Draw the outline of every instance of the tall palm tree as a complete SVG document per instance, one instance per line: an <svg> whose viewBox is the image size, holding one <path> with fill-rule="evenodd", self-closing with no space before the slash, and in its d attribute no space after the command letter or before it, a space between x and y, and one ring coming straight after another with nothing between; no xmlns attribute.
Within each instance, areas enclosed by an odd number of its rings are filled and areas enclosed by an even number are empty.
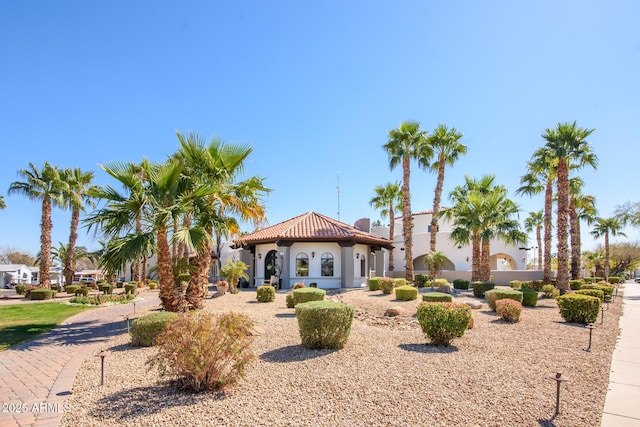
<svg viewBox="0 0 640 427"><path fill-rule="evenodd" d="M609 237L618 235L626 237L626 234L621 231L623 226L615 216L610 218L597 218L593 229L591 233L596 238L604 237L604 270L605 280L608 280L609 276L610 262Z"/></svg>
<svg viewBox="0 0 640 427"><path fill-rule="evenodd" d="M382 186L377 186L373 188L375 195L368 203L374 208L380 210L380 216L383 218L389 218L389 239L393 242L395 231L395 212L402 209L402 193L399 181L392 183L387 183ZM389 271L394 271L394 266L393 251L389 251Z"/></svg>
<svg viewBox="0 0 640 427"><path fill-rule="evenodd" d="M10 184L8 194L19 194L27 196L29 199L41 202L41 227L40 250L41 258L39 278L41 286L49 288L51 284L50 277L51 255L51 236L53 225L51 217L53 207L64 207L64 201L62 197L63 187L59 169L45 161L42 169L38 169L33 163L29 163L28 169L18 169L18 175L22 177L25 181L17 181Z"/></svg>
<svg viewBox="0 0 640 427"><path fill-rule="evenodd" d="M581 221L584 220L590 225L594 222L597 214L595 206L595 197L581 194L581 190L583 183L582 179L578 177L572 177L570 181L569 216L569 229L571 248L571 264L570 262L571 279L575 280L580 278L582 258L581 253Z"/></svg>
<svg viewBox="0 0 640 427"><path fill-rule="evenodd" d="M63 195L65 203L71 210L71 214L70 231L66 254L66 258L62 260L64 266L63 273L65 280L65 286L72 283L75 270L75 249L78 236L78 229L80 217L80 213L85 210L85 206L95 206L90 195L92 184L91 185L94 176L93 172L84 172L78 168L73 169L67 168L62 173L62 178L65 185Z"/></svg>
<svg viewBox="0 0 640 427"><path fill-rule="evenodd" d="M544 220L543 224L544 228L543 265L543 283L548 284L551 280L551 265L552 225L553 195L553 187L555 180L557 162L545 146L536 150L527 164L527 173L520 178L521 187L516 190L516 194L520 194L532 196L537 194L544 193Z"/></svg>
<svg viewBox="0 0 640 427"><path fill-rule="evenodd" d="M429 169L437 173L437 180L434 195L430 235L430 252L436 252L438 225L438 216L440 209L441 196L445 175L445 169L446 165L453 166L460 156L466 154L467 150L467 146L459 142L463 135L454 128L449 129L446 125L440 123L432 132L427 141L434 151L434 161L430 164ZM430 268L430 275L433 280L437 273L434 268Z"/></svg>
<svg viewBox="0 0 640 427"><path fill-rule="evenodd" d="M558 263L557 286L561 293L569 290L569 272L568 231L569 203L569 169L578 169L585 166L597 167L597 158L593 153L587 139L594 130L579 128L575 121L571 123L558 123L555 129L546 129L542 136L547 141L545 146L549 153L557 162L556 176L557 196L557 245Z"/></svg>
<svg viewBox="0 0 640 427"><path fill-rule="evenodd" d="M52 255L52 260L59 262L60 264L64 265L65 261L70 257L69 253L68 246L62 242L58 242L58 247L52 247L51 253ZM93 263L96 259L93 253L89 252L84 246L78 246L74 248L73 257L73 262L74 266L79 260L87 259ZM68 281L65 277L65 286L72 283L73 277Z"/></svg>
<svg viewBox="0 0 640 427"><path fill-rule="evenodd" d="M541 230L544 224L544 214L542 210L538 210L540 211L530 212L528 217L524 221L525 230L529 233L535 231L538 255L538 262L537 269L542 271L542 247Z"/></svg>
<svg viewBox="0 0 640 427"><path fill-rule="evenodd" d="M417 161L419 166L424 169L428 168L434 151L426 142L426 133L421 130L419 122L402 122L399 127L390 131L388 142L382 146L389 156L389 164L391 171L401 164L403 174L402 187L403 236L405 248L405 277L409 282L413 283L413 253L412 248L413 220L411 210L410 181L410 166L411 160Z"/></svg>
<svg viewBox="0 0 640 427"><path fill-rule="evenodd" d="M3 198L4 197L0 195L0 209L4 209L6 208L6 204Z"/></svg>

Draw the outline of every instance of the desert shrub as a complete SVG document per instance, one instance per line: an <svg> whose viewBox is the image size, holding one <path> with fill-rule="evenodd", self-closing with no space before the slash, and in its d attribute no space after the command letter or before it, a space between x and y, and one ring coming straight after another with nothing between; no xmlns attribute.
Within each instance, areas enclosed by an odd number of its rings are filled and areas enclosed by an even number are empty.
<svg viewBox="0 0 640 427"><path fill-rule="evenodd" d="M581 280L570 280L569 284L571 290L579 290L583 286L584 282Z"/></svg>
<svg viewBox="0 0 640 427"><path fill-rule="evenodd" d="M138 281L133 281L133 280L126 283L129 285L134 285L136 289L138 286Z"/></svg>
<svg viewBox="0 0 640 427"><path fill-rule="evenodd" d="M60 292L61 288L61 286L57 285L51 285L51 289L57 292Z"/></svg>
<svg viewBox="0 0 640 427"><path fill-rule="evenodd" d="M311 349L339 349L343 348L347 341L350 333L355 310L353 306L330 301L312 301L305 303L295 305L296 315L298 323L302 346Z"/></svg>
<svg viewBox="0 0 640 427"><path fill-rule="evenodd" d="M204 311L197 311L193 313L179 315L166 324L165 329L157 338L158 354L148 362L153 366L157 366L161 375L166 376L177 377L176 385L183 389L191 389L195 391L223 389L236 383L244 374L245 368L255 357L250 348L252 340L251 329L253 325L249 317L243 314L231 313L219 315L212 315Z"/></svg>
<svg viewBox="0 0 640 427"><path fill-rule="evenodd" d="M418 320L422 330L426 337L430 339L433 344L438 345L448 346L453 339L458 337L462 337L469 325L471 320L471 310L467 305L450 303L426 303L424 302L419 304L417 311Z"/></svg>
<svg viewBox="0 0 640 427"><path fill-rule="evenodd" d="M75 294L76 292L80 287L79 285L69 285L65 287L65 292L68 294Z"/></svg>
<svg viewBox="0 0 640 427"><path fill-rule="evenodd" d="M516 301L522 304L523 296L523 292L515 290L508 288L510 289L493 289L486 292L485 296L487 299L488 304L493 311L496 311L496 301L504 299L511 299Z"/></svg>
<svg viewBox="0 0 640 427"><path fill-rule="evenodd" d="M385 294L391 294L391 293L395 288L395 284L394 279L386 277L384 277L379 279L379 289Z"/></svg>
<svg viewBox="0 0 640 427"><path fill-rule="evenodd" d="M621 283L622 279L621 277L614 276L610 276L612 277L609 277L608 282L611 284L617 284Z"/></svg>
<svg viewBox="0 0 640 427"><path fill-rule="evenodd" d="M35 288L30 291L30 298L33 300L45 300L52 299L54 296L56 291L46 288Z"/></svg>
<svg viewBox="0 0 640 427"><path fill-rule="evenodd" d="M191 277L189 273L181 273L183 274L179 274L176 276L176 280L179 284L180 283L184 282L189 283Z"/></svg>
<svg viewBox="0 0 640 427"><path fill-rule="evenodd" d="M480 298L484 298L486 290L487 291L495 288L495 284L491 282L488 282L476 281L471 283L472 289L473 287L473 292L474 296Z"/></svg>
<svg viewBox="0 0 640 427"><path fill-rule="evenodd" d="M302 288L296 289L291 292L293 293L294 305L296 306L301 303L312 301L320 301L324 299L326 292L325 290L316 288L312 288Z"/></svg>
<svg viewBox="0 0 640 427"><path fill-rule="evenodd" d="M543 281L541 280L534 280L532 281L522 281L521 284L521 288L528 289L532 289L537 291L541 291L543 285Z"/></svg>
<svg viewBox="0 0 640 427"><path fill-rule="evenodd" d="M295 307L293 294L291 293L289 294L287 294L285 298L287 308L293 308Z"/></svg>
<svg viewBox="0 0 640 427"><path fill-rule="evenodd" d="M599 276L595 276L594 279L595 282L599 282L604 281L604 277Z"/></svg>
<svg viewBox="0 0 640 427"><path fill-rule="evenodd" d="M368 287L370 291L375 291L380 289L379 285L380 277L372 277L368 279Z"/></svg>
<svg viewBox="0 0 640 427"><path fill-rule="evenodd" d="M523 308L522 304L514 300L510 299L503 299L496 302L496 311L498 315L504 320L511 322L518 322Z"/></svg>
<svg viewBox="0 0 640 427"><path fill-rule="evenodd" d="M470 285L469 281L464 279L456 279L453 281L453 285L454 289L467 290L469 289L469 285Z"/></svg>
<svg viewBox="0 0 640 427"><path fill-rule="evenodd" d="M522 289L521 291L523 295L522 300L522 305L528 307L535 307L537 304L539 293L538 291L531 289Z"/></svg>
<svg viewBox="0 0 640 427"><path fill-rule="evenodd" d="M405 286L409 284L405 278L395 278L394 280L393 278L394 286L395 287Z"/></svg>
<svg viewBox="0 0 640 427"><path fill-rule="evenodd" d="M418 290L416 287L406 285L395 288L395 295L396 299L406 301L413 300L417 300Z"/></svg>
<svg viewBox="0 0 640 427"><path fill-rule="evenodd" d="M438 278L433 281L432 286L437 287L445 286L449 285L447 279L442 278Z"/></svg>
<svg viewBox="0 0 640 427"><path fill-rule="evenodd" d="M129 333L131 337L131 345L139 347L149 347L154 345L157 337L164 330L166 325L170 320L175 318L176 313L168 312L153 312L137 319L132 322L129 329Z"/></svg>
<svg viewBox="0 0 640 427"><path fill-rule="evenodd" d="M422 295L422 300L425 302L452 302L452 295L446 293L438 292L429 292Z"/></svg>
<svg viewBox="0 0 640 427"><path fill-rule="evenodd" d="M107 283L103 283L103 284L98 285L98 290L104 293L105 295L112 294L113 290L113 285L111 285Z"/></svg>
<svg viewBox="0 0 640 427"><path fill-rule="evenodd" d="M594 323L597 319L601 303L599 298L587 295L578 294L578 290L576 293L562 295L558 297L558 305L561 315L566 322L586 324Z"/></svg>
<svg viewBox="0 0 640 427"><path fill-rule="evenodd" d="M521 281L515 280L509 282L510 286L513 289L520 289L522 285Z"/></svg>
<svg viewBox="0 0 640 427"><path fill-rule="evenodd" d="M135 294L137 289L137 283L135 282L132 283L130 282L124 285L125 293L126 294Z"/></svg>
<svg viewBox="0 0 640 427"><path fill-rule="evenodd" d="M303 283L298 282L294 284L292 288L293 289L305 288L306 287L304 283Z"/></svg>
<svg viewBox="0 0 640 427"><path fill-rule="evenodd" d="M26 295L28 288L29 290L29 285L23 284L16 284L15 286L15 290L18 295Z"/></svg>
<svg viewBox="0 0 640 427"><path fill-rule="evenodd" d="M606 284L597 284L593 289L599 290L603 291L604 295L604 301L606 302L611 301L612 298L616 288L614 286Z"/></svg>
<svg viewBox="0 0 640 427"><path fill-rule="evenodd" d="M602 302L604 302L604 297L605 299L604 293L602 290L596 289L581 289L574 292L575 294L586 295L587 295L598 298Z"/></svg>
<svg viewBox="0 0 640 427"><path fill-rule="evenodd" d="M549 298L553 298L555 287L552 285L548 284L543 286L542 291L543 292L545 297Z"/></svg>
<svg viewBox="0 0 640 427"><path fill-rule="evenodd" d="M90 289L86 287L80 287L75 290L75 295L78 296L88 296Z"/></svg>
<svg viewBox="0 0 640 427"><path fill-rule="evenodd" d="M594 282L594 278L592 277L585 277L582 279L585 284L592 284Z"/></svg>
<svg viewBox="0 0 640 427"><path fill-rule="evenodd" d="M104 303L127 303L136 297L132 295L111 295L97 294L99 295L85 296L76 296L71 298L69 302L74 303L86 305L100 305Z"/></svg>
<svg viewBox="0 0 640 427"><path fill-rule="evenodd" d="M257 300L260 302L271 302L275 300L276 295L275 288L270 285L261 285L263 286L258 286L257 291Z"/></svg>
<svg viewBox="0 0 640 427"><path fill-rule="evenodd" d="M429 279L427 274L416 274L414 278L414 282L417 287L421 288L425 286Z"/></svg>
<svg viewBox="0 0 640 427"><path fill-rule="evenodd" d="M150 290L154 290L157 289L158 283L155 281L149 281L148 284Z"/></svg>

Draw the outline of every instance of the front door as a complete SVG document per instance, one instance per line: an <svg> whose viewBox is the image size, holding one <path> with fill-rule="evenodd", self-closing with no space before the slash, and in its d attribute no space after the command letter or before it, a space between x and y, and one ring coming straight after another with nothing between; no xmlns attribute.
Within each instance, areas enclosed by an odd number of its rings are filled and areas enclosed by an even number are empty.
<svg viewBox="0 0 640 427"><path fill-rule="evenodd" d="M264 271L264 276L265 280L270 280L271 276L278 274L278 252L275 250L271 250L266 254L264 266L265 270Z"/></svg>

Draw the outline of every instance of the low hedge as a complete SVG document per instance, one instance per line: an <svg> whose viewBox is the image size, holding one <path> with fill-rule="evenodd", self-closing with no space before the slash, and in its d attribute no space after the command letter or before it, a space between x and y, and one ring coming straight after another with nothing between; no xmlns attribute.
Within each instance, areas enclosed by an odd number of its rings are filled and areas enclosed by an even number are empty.
<svg viewBox="0 0 640 427"><path fill-rule="evenodd" d="M397 287L409 285L408 281L404 278L395 278L394 280L393 278L394 284L394 286Z"/></svg>
<svg viewBox="0 0 640 427"><path fill-rule="evenodd" d="M592 284L594 282L594 278L592 277L585 277L582 279L585 284Z"/></svg>
<svg viewBox="0 0 640 427"><path fill-rule="evenodd" d="M407 301L412 300L416 300L418 295L418 290L416 287L405 285L395 288L395 296L397 300Z"/></svg>
<svg viewBox="0 0 640 427"><path fill-rule="evenodd" d="M463 279L456 279L454 280L453 281L453 285L454 289L464 290L468 290L470 285L470 281Z"/></svg>
<svg viewBox="0 0 640 427"><path fill-rule="evenodd" d="M111 294L112 294L113 290L113 285L106 283L102 283L98 285L98 290L102 292L106 295Z"/></svg>
<svg viewBox="0 0 640 427"><path fill-rule="evenodd" d="M575 294L586 295L587 295L598 298L602 302L604 302L605 298L605 296L603 291L598 289L581 289L574 292Z"/></svg>
<svg viewBox="0 0 640 427"><path fill-rule="evenodd" d="M414 278L414 282L417 287L421 288L425 286L429 280L429 279L428 275L424 274L416 274Z"/></svg>
<svg viewBox="0 0 640 427"><path fill-rule="evenodd" d="M261 285L263 286L258 286L257 291L256 298L257 296L257 301L262 302L272 302L275 300L276 296L275 288L270 285Z"/></svg>
<svg viewBox="0 0 640 427"><path fill-rule="evenodd" d="M511 280L509 284L512 289L520 289L522 286L522 282L518 280L513 280L512 282Z"/></svg>
<svg viewBox="0 0 640 427"><path fill-rule="evenodd" d="M124 285L125 293L126 294L130 294L135 295L137 288L137 282L130 282Z"/></svg>
<svg viewBox="0 0 640 427"><path fill-rule="evenodd" d="M523 281L521 285L521 288L537 290L535 291L541 291L543 285L543 281L541 280L534 280L532 281Z"/></svg>
<svg viewBox="0 0 640 427"><path fill-rule="evenodd" d="M65 292L68 294L75 294L76 292L81 286L77 285L69 285L65 287Z"/></svg>
<svg viewBox="0 0 640 427"><path fill-rule="evenodd" d="M131 339L131 345L134 346L149 347L155 345L155 340L161 332L163 332L167 323L178 315L176 313L168 312L156 312L154 313L148 314L133 321L130 327L129 332Z"/></svg>
<svg viewBox="0 0 640 427"><path fill-rule="evenodd" d="M385 294L391 294L392 292L395 288L395 283L394 279L388 277L384 277L379 279L379 289Z"/></svg>
<svg viewBox="0 0 640 427"><path fill-rule="evenodd" d="M51 299L55 296L56 292L56 291L46 288L35 288L30 291L30 298L33 300L46 300Z"/></svg>
<svg viewBox="0 0 640 427"><path fill-rule="evenodd" d="M539 293L538 291L532 289L528 289L524 288L526 289L521 289L522 295L523 293L522 304L524 306L531 307L535 307L537 304Z"/></svg>
<svg viewBox="0 0 640 427"><path fill-rule="evenodd" d="M608 282L612 284L618 284L622 282L622 278L617 276L612 276L608 278Z"/></svg>
<svg viewBox="0 0 640 427"><path fill-rule="evenodd" d="M312 301L298 304L297 303L295 308L302 345L303 346L310 349L340 349L344 347L350 334L355 310L353 306L330 301Z"/></svg>
<svg viewBox="0 0 640 427"><path fill-rule="evenodd" d="M581 280L570 280L569 284L571 290L577 290L581 289L585 282Z"/></svg>
<svg viewBox="0 0 640 427"><path fill-rule="evenodd" d="M379 284L381 277L372 277L368 279L368 287L370 291L376 291L380 289L380 285Z"/></svg>
<svg viewBox="0 0 640 427"><path fill-rule="evenodd" d="M157 289L158 283L155 281L149 281L148 284L148 286L150 290L154 290Z"/></svg>
<svg viewBox="0 0 640 427"><path fill-rule="evenodd" d="M287 308L294 308L295 306L294 302L293 295L294 294L290 293L286 295L285 299Z"/></svg>
<svg viewBox="0 0 640 427"><path fill-rule="evenodd" d="M452 295L440 292L429 292L422 295L422 300L425 302L452 302Z"/></svg>
<svg viewBox="0 0 640 427"><path fill-rule="evenodd" d="M418 306L417 311L418 320L422 330L426 337L430 339L433 344L438 345L448 346L453 339L462 337L469 325L472 319L471 310L466 304L446 303L430 303L423 302Z"/></svg>
<svg viewBox="0 0 640 427"><path fill-rule="evenodd" d="M571 293L558 297L558 305L561 315L566 322L586 324L593 323L597 320L598 314L600 310L601 301L599 298L587 295L583 295L576 293Z"/></svg>
<svg viewBox="0 0 640 427"><path fill-rule="evenodd" d="M26 295L29 288L29 285L23 284L16 284L15 286L15 290L18 295Z"/></svg>
<svg viewBox="0 0 640 427"><path fill-rule="evenodd" d="M295 307L299 304L311 301L320 301L325 299L326 291L322 289L308 287L310 288L303 288L295 289L292 291L294 303Z"/></svg>
<svg viewBox="0 0 640 427"><path fill-rule="evenodd" d="M75 295L78 296L87 296L89 293L90 289L86 287L79 287L79 288L75 290Z"/></svg>
<svg viewBox="0 0 640 427"><path fill-rule="evenodd" d="M487 291L495 288L495 283L489 282L475 281L477 282L472 282L471 284L473 291L474 296L480 298L484 298L486 290Z"/></svg>
<svg viewBox="0 0 640 427"><path fill-rule="evenodd" d="M496 311L496 301L503 299L511 299L516 301L522 304L523 296L523 292L516 290L508 288L509 289L496 289L488 290L485 294L489 307L490 305L491 310Z"/></svg>

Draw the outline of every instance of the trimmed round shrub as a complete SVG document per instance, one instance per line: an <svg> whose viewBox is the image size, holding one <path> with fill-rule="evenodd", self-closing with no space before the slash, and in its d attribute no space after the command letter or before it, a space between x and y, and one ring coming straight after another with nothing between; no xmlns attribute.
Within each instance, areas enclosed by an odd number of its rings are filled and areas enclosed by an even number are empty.
<svg viewBox="0 0 640 427"><path fill-rule="evenodd" d="M392 292L395 288L395 284L394 279L386 277L384 277L379 279L379 289L385 294L391 294Z"/></svg>
<svg viewBox="0 0 640 427"><path fill-rule="evenodd" d="M545 297L548 298L553 298L554 296L554 291L557 289L552 285L548 284L543 286L542 291L543 292Z"/></svg>
<svg viewBox="0 0 640 427"><path fill-rule="evenodd" d="M175 317L177 313L167 312L154 312L141 317L133 321L129 329L129 333L131 337L131 345L138 347L149 347L155 345L155 341L157 337L165 328L167 322Z"/></svg>
<svg viewBox="0 0 640 427"><path fill-rule="evenodd" d="M597 320L598 314L600 310L601 301L598 297L575 293L567 294L558 297L558 305L561 315L566 322L586 324L593 323Z"/></svg>
<svg viewBox="0 0 640 427"><path fill-rule="evenodd" d="M503 299L496 302L496 313L504 320L511 322L518 322L523 308L522 304L514 300L510 299Z"/></svg>
<svg viewBox="0 0 640 427"><path fill-rule="evenodd" d="M30 291L30 298L33 300L46 300L51 299L55 296L56 291L46 288L35 288Z"/></svg>
<svg viewBox="0 0 640 427"><path fill-rule="evenodd" d="M446 293L438 292L429 292L422 295L422 300L425 302L452 302L452 295Z"/></svg>
<svg viewBox="0 0 640 427"><path fill-rule="evenodd" d="M594 278L592 277L585 277L582 279L585 284L592 284L594 282Z"/></svg>
<svg viewBox="0 0 640 427"><path fill-rule="evenodd" d="M422 330L425 335L433 344L437 345L448 346L453 339L462 337L469 325L472 317L470 308L466 304L446 303L426 303L424 302L419 304L417 311L418 320Z"/></svg>
<svg viewBox="0 0 640 427"><path fill-rule="evenodd" d="M292 291L294 301L294 305L296 306L301 303L312 301L319 301L324 300L326 294L326 290L316 288L312 288L302 288L296 289Z"/></svg>
<svg viewBox="0 0 640 427"><path fill-rule="evenodd" d="M495 284L491 282L487 282L477 281L476 282L472 282L471 284L473 291L474 296L480 298L484 298L486 290L487 291L495 288Z"/></svg>
<svg viewBox="0 0 640 427"><path fill-rule="evenodd" d="M521 288L532 289L536 290L537 291L541 291L543 285L543 281L541 280L535 280L533 281L525 281L521 282Z"/></svg>
<svg viewBox="0 0 640 427"><path fill-rule="evenodd" d="M292 293L288 294L287 294L285 298L287 308L293 308L295 307L293 295Z"/></svg>
<svg viewBox="0 0 640 427"><path fill-rule="evenodd" d="M60 292L61 290L61 286L57 285L51 285L51 289L57 292Z"/></svg>
<svg viewBox="0 0 640 427"><path fill-rule="evenodd" d="M414 282L416 286L420 288L424 287L427 283L429 279L428 275L424 274L416 274L414 278Z"/></svg>
<svg viewBox="0 0 640 427"><path fill-rule="evenodd" d="M588 295L594 297L599 298L601 302L604 302L605 298L604 292L602 290L596 289L581 289L574 292L576 294L584 295Z"/></svg>
<svg viewBox="0 0 640 427"><path fill-rule="evenodd" d="M409 284L405 278L397 278L393 279L394 283L394 287L396 287L405 286Z"/></svg>
<svg viewBox="0 0 640 427"><path fill-rule="evenodd" d="M463 279L456 279L453 281L453 285L454 289L464 290L468 290L470 285L470 281Z"/></svg>
<svg viewBox="0 0 640 427"><path fill-rule="evenodd" d="M522 285L522 282L517 280L510 281L510 287L513 289L520 289Z"/></svg>
<svg viewBox="0 0 640 427"><path fill-rule="evenodd" d="M350 334L355 310L353 306L330 301L313 301L305 303L296 304L295 310L302 344L305 348L314 349L340 349L344 347Z"/></svg>
<svg viewBox="0 0 640 427"><path fill-rule="evenodd" d="M571 290L579 290L583 286L584 282L581 280L570 280L569 284Z"/></svg>
<svg viewBox="0 0 640 427"><path fill-rule="evenodd" d="M539 293L538 291L530 289L522 289L521 291L523 295L522 298L522 305L524 306L531 307L535 307L537 304Z"/></svg>
<svg viewBox="0 0 640 427"><path fill-rule="evenodd" d="M592 289L595 289L603 291L604 295L604 301L606 302L611 301L612 298L615 291L616 287L605 283L601 284L599 283Z"/></svg>
<svg viewBox="0 0 640 427"><path fill-rule="evenodd" d="M395 295L396 299L404 301L416 300L418 295L418 290L416 287L406 285L395 288Z"/></svg>
<svg viewBox="0 0 640 427"><path fill-rule="evenodd" d="M29 290L29 285L23 284L16 284L15 286L15 290L18 295L26 295L28 288Z"/></svg>
<svg viewBox="0 0 640 427"><path fill-rule="evenodd" d="M106 295L111 294L112 294L113 290L113 285L106 283L102 283L98 285L98 290L102 292Z"/></svg>
<svg viewBox="0 0 640 427"><path fill-rule="evenodd" d="M76 292L81 286L77 285L69 285L65 287L65 292L68 294L75 294Z"/></svg>
<svg viewBox="0 0 640 427"><path fill-rule="evenodd" d="M523 296L523 292L516 290L510 289L493 289L485 292L485 296L489 305L492 311L496 311L496 301L503 299L511 299L516 301L522 304Z"/></svg>
<svg viewBox="0 0 640 427"><path fill-rule="evenodd" d="M79 287L79 288L75 290L75 295L78 296L88 296L90 289L86 287Z"/></svg>
<svg viewBox="0 0 640 427"><path fill-rule="evenodd" d="M610 278L609 276L608 282L611 284L618 284L622 282L622 278L617 276L611 276Z"/></svg>
<svg viewBox="0 0 640 427"><path fill-rule="evenodd" d="M149 281L148 284L148 286L150 290L154 290L157 289L158 283L155 281Z"/></svg>
<svg viewBox="0 0 640 427"><path fill-rule="evenodd" d="M434 280L433 279L432 286L436 287L447 286L449 285L448 280L443 278L438 278Z"/></svg>
<svg viewBox="0 0 640 427"><path fill-rule="evenodd" d="M368 279L368 287L370 291L375 291L380 289L379 282L381 278L379 277L372 277Z"/></svg>
<svg viewBox="0 0 640 427"><path fill-rule="evenodd" d="M257 300L260 302L271 302L275 300L276 295L275 288L270 285L261 285L263 286L258 286L257 291Z"/></svg>
<svg viewBox="0 0 640 427"><path fill-rule="evenodd" d="M137 288L137 282L133 282L133 283L130 282L124 285L125 293L126 294L130 294L135 295Z"/></svg>
<svg viewBox="0 0 640 427"><path fill-rule="evenodd" d="M292 288L293 289L305 288L306 287L304 283L303 283L298 282L294 284Z"/></svg>

